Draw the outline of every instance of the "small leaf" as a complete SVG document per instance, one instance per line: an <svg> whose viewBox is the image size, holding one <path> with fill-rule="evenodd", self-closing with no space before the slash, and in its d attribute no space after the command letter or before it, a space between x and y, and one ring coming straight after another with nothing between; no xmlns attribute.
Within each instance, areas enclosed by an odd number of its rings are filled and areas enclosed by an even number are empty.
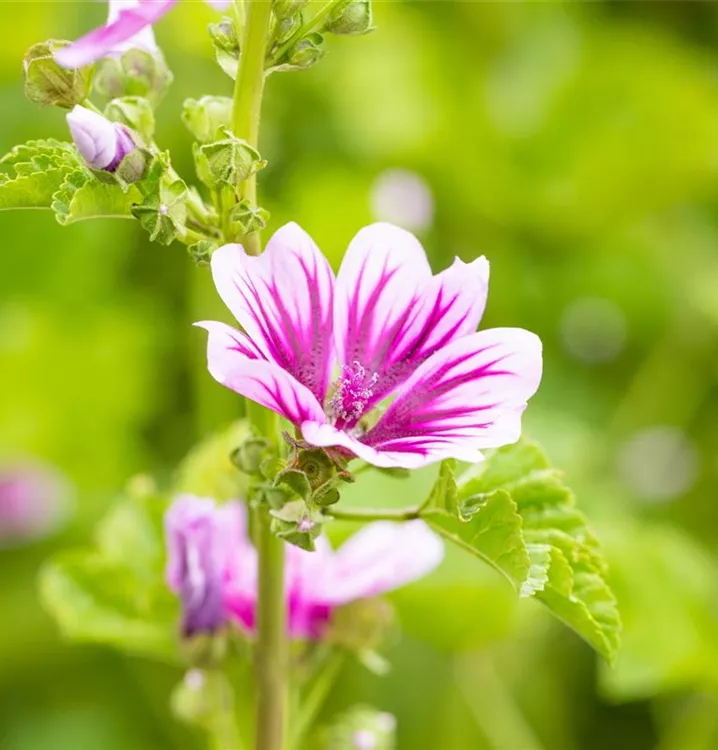
<svg viewBox="0 0 718 750"><path fill-rule="evenodd" d="M479 497L458 506L458 517L445 510L432 509L422 513L421 517L440 535L491 565L505 576L517 589L521 588L529 573L530 563L521 532L521 519L517 512L516 505L505 490L497 490L492 493Z"/></svg>

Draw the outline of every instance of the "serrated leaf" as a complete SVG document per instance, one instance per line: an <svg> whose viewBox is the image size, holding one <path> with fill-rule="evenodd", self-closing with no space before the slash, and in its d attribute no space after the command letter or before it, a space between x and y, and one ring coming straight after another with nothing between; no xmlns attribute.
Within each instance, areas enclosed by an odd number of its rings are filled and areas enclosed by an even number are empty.
<svg viewBox="0 0 718 750"><path fill-rule="evenodd" d="M52 206L57 220L62 226L89 219L102 218L132 218L131 207L142 199L139 192L133 185L125 192L119 185L100 182L91 177L87 170L77 170L68 174L60 187L53 196Z"/></svg>
<svg viewBox="0 0 718 750"><path fill-rule="evenodd" d="M179 612L178 601L166 586L164 578L164 550L162 519L165 503L160 497L125 498L112 509L99 526L96 547L63 551L48 562L41 571L40 582L41 598L46 608L55 617L65 637L78 641L101 643L129 652L172 661L178 658L177 640L175 635Z"/></svg>
<svg viewBox="0 0 718 750"><path fill-rule="evenodd" d="M482 463L472 468L459 479L458 499L460 504L473 496L502 489L510 494L522 519L523 537L530 560L528 574L520 588L522 596L535 596L587 641L610 662L614 660L619 643L620 620L615 599L605 579L607 566L599 544L581 512L576 508L573 494L563 481L562 474L551 467L539 445L525 439L516 444L497 450Z"/></svg>
<svg viewBox="0 0 718 750"><path fill-rule="evenodd" d="M169 591L157 591L153 597L146 597L147 592L138 591L137 581L121 563L103 558L100 554L81 550L70 550L62 553L45 565L40 574L40 592L44 605L57 621L64 636L77 641L100 643L113 646L125 651L172 661L177 659L177 648L172 618L158 619L155 605L163 593L169 598Z"/></svg>
<svg viewBox="0 0 718 750"><path fill-rule="evenodd" d="M73 144L52 139L31 140L24 144L20 144L14 147L0 159L0 164L15 167L20 164L32 163L35 158L42 157L48 159L57 169L64 166L71 168L82 166L82 160Z"/></svg>
<svg viewBox="0 0 718 750"><path fill-rule="evenodd" d="M49 209L51 205L53 196L62 184L67 173L65 169L52 169L44 171L39 171L8 179L0 183L0 210L25 209Z"/></svg>
<svg viewBox="0 0 718 750"><path fill-rule="evenodd" d="M529 574L530 562L521 531L521 520L514 502L505 490L497 490L458 506L458 516L446 510L432 509L422 512L421 517L440 535L491 565L505 576L519 590Z"/></svg>

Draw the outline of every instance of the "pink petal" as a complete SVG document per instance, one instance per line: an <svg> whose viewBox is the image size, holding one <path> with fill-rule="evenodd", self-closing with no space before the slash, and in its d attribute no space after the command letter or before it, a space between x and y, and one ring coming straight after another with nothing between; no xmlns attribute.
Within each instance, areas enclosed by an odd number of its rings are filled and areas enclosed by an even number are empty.
<svg viewBox="0 0 718 750"><path fill-rule="evenodd" d="M418 520L400 524L389 522L375 522L366 526L353 536L335 553L329 576L320 582L320 588L315 588L314 600L333 605L345 604L357 599L373 597L398 588L422 577L435 568L443 560L444 546L439 537L432 532L423 521Z"/></svg>
<svg viewBox="0 0 718 750"><path fill-rule="evenodd" d="M55 58L59 64L67 68L75 68L87 65L113 52L116 47L123 44L153 24L175 5L178 0L139 0L136 7L120 10L115 20L92 31L56 53Z"/></svg>
<svg viewBox="0 0 718 750"><path fill-rule="evenodd" d="M410 233L388 224L375 224L360 231L350 246L338 275L335 311L335 332L339 359L344 366L358 362L369 374L378 376L367 410L391 393L424 361L436 351L456 339L475 331L484 309L487 295L489 268L485 257L466 265L458 257L450 268L433 278L422 246Z"/></svg>
<svg viewBox="0 0 718 750"><path fill-rule="evenodd" d="M480 460L479 449L499 446L515 442L521 435L521 414L529 397L535 393L540 382L542 368L541 343L537 336L522 329L503 328L487 330L463 337L436 353L415 371L398 392L396 398L376 425L360 440L381 453L388 452L396 460L396 453L404 453L415 461L420 458L427 463L450 457L466 460Z"/></svg>
<svg viewBox="0 0 718 750"><path fill-rule="evenodd" d="M209 321L195 324L209 331L207 355L209 372L219 382L239 394L276 412L294 424L301 424L304 420L323 421L325 417L321 406L312 393L285 370L276 364L261 358L261 354L251 340L240 332L222 323Z"/></svg>
<svg viewBox="0 0 718 750"><path fill-rule="evenodd" d="M276 232L262 255L257 257L248 256L240 245L227 245L216 251L212 258L212 271L216 286L223 300L266 359L287 371L314 394L320 403L324 401L330 378L332 359L332 312L334 288L333 274L326 260L308 235L296 224L290 223Z"/></svg>

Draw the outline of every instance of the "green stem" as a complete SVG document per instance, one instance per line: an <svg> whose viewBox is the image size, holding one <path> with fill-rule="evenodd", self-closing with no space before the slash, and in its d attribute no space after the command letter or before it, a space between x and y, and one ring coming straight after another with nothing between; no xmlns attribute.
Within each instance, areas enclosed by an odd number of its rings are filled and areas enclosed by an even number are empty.
<svg viewBox="0 0 718 750"><path fill-rule="evenodd" d="M233 129L236 136L243 139L256 148L258 143L261 106L264 86L266 49L271 17L271 0L248 0L244 38L241 47L242 51L235 83L233 114ZM256 175L251 175L238 190L239 196L256 205ZM243 244L247 254L258 255L261 251L258 233L253 233L243 238ZM236 8L240 0L235 0Z"/></svg>
<svg viewBox="0 0 718 750"><path fill-rule="evenodd" d="M376 509L354 508L335 508L331 506L323 510L324 514L339 520L358 521L364 522L368 521L379 520L407 521L416 519L420 517L421 513L419 507L413 507L401 509Z"/></svg>
<svg viewBox="0 0 718 750"><path fill-rule="evenodd" d="M258 629L255 663L257 690L257 721L255 743L255 750L283 750L284 744L287 683L286 605L284 587L284 542L271 533L271 519L266 508L258 508L255 513L255 526L259 565L258 603L257 607Z"/></svg>

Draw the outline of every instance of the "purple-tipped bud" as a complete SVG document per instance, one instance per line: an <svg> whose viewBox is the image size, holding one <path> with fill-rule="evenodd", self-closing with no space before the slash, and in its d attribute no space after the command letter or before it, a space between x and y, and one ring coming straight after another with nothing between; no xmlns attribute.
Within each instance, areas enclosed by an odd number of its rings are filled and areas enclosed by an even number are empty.
<svg viewBox="0 0 718 750"><path fill-rule="evenodd" d="M225 573L231 548L228 544L227 524L222 512L211 500L185 495L177 498L165 516L165 529L169 556L167 570L168 586L180 596L182 607L182 632L185 637L215 633L226 621L223 590Z"/></svg>
<svg viewBox="0 0 718 750"><path fill-rule="evenodd" d="M121 124L112 122L101 115L77 104L67 116L68 123L72 137L82 157L90 168L112 172L116 170L123 158L136 149L136 145L127 129Z"/></svg>

